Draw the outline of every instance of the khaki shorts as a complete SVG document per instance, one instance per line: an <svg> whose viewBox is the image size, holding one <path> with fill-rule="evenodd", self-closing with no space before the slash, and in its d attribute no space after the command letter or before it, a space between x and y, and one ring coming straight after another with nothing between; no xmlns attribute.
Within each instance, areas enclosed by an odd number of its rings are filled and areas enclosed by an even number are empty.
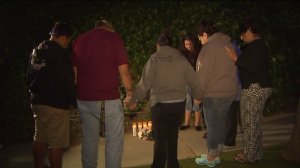
<svg viewBox="0 0 300 168"><path fill-rule="evenodd" d="M38 142L44 142L48 143L48 146L52 148L63 148L69 146L70 136L70 125L69 110L56 108L50 106L42 105L32 105L32 109L34 114L35 124L35 129L34 140Z"/></svg>

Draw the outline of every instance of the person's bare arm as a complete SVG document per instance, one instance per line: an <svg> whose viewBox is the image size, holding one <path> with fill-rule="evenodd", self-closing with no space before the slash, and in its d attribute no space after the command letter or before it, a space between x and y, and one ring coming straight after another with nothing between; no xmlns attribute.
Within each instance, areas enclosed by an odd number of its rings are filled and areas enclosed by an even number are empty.
<svg viewBox="0 0 300 168"><path fill-rule="evenodd" d="M75 66L73 66L74 76L74 82L76 86L77 83L77 67Z"/></svg>
<svg viewBox="0 0 300 168"><path fill-rule="evenodd" d="M118 69L120 74L121 80L125 89L126 93L126 98L131 98L132 96L132 80L131 75L129 69L129 65L127 64L121 64L123 65L119 65Z"/></svg>

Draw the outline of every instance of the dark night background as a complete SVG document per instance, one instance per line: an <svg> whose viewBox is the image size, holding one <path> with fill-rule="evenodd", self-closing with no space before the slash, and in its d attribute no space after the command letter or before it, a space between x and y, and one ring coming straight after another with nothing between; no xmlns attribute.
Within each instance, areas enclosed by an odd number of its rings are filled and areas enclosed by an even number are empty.
<svg viewBox="0 0 300 168"><path fill-rule="evenodd" d="M150 55L155 49L155 41L162 29L167 29L173 34L175 42L179 42L179 37L186 32L195 32L195 26L200 20L208 17L216 20L219 28L231 36L233 40L239 41L238 26L241 20L246 17L254 16L264 29L264 38L268 41L271 51L270 59L272 60L271 72L274 87L274 91L264 115L289 112L294 112L299 98L299 73L299 54L300 22L299 3L292 1L252 1L244 0L235 2L217 1L193 1L189 2L181 1L122 1L108 2L104 1L86 2L73 1L67 2L51 1L28 1L24 2L12 1L0 1L0 100L0 143L12 143L26 141L31 141L33 133L33 121L30 109L27 89L25 83L25 78L29 55L34 47L41 41L49 38L49 32L54 22L59 20L64 21L71 25L75 31L75 36L93 27L95 20L104 17L111 21L124 40L130 60L131 70L135 81L139 79L144 64Z"/></svg>

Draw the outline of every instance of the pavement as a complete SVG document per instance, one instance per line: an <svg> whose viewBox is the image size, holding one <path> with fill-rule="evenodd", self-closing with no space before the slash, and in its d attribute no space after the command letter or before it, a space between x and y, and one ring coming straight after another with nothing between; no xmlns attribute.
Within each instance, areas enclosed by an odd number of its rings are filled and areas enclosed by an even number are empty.
<svg viewBox="0 0 300 168"><path fill-rule="evenodd" d="M292 131L294 124L295 113L289 113L287 114L282 114L270 117L264 117L262 122L263 136L263 142L264 146L287 143L290 141ZM122 167L129 167L145 165L150 165L152 161L153 149L153 141L145 141L133 136L131 128L127 127L125 129L124 149L122 161ZM29 168L33 167L33 161L31 153L31 143L22 143L7 146L0 150L0 168ZM183 131L179 131L178 148L178 159L194 158L207 151L206 142L202 137L206 130L196 131L192 125L191 127ZM69 148L65 150L64 154L63 163L63 168L81 168L81 136L73 136L71 139L71 144ZM99 141L99 145L98 168L104 168L104 157L105 138L101 137ZM223 152L242 149L241 135L238 127L238 134L236 140L236 147L223 151Z"/></svg>

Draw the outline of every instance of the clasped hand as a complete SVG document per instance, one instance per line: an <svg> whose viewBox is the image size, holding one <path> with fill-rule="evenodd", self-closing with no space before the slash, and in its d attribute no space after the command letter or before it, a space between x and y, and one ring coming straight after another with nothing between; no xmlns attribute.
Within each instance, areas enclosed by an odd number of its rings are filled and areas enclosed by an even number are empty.
<svg viewBox="0 0 300 168"><path fill-rule="evenodd" d="M125 108L129 109L130 110L135 110L137 106L137 103L135 102L131 102L132 97L127 96L124 100L123 103Z"/></svg>

